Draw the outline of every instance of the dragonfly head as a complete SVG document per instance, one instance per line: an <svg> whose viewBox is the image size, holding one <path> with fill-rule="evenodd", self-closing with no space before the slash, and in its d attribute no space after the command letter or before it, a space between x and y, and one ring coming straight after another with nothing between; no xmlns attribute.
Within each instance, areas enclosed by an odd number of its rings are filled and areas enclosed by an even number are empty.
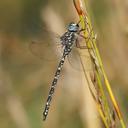
<svg viewBox="0 0 128 128"><path fill-rule="evenodd" d="M69 24L68 27L68 31L71 32L78 32L79 28L79 25L73 22Z"/></svg>

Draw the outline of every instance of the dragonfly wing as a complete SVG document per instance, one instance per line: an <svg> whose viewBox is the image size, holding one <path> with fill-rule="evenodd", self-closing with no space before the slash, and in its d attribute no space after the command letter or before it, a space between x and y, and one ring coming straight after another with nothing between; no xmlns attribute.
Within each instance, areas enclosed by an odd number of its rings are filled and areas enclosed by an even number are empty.
<svg viewBox="0 0 128 128"><path fill-rule="evenodd" d="M62 52L62 45L61 45L59 36L52 33L52 35L47 31L46 33L46 31L42 33L42 36L41 34L35 37L30 41L29 48L31 52L34 56L36 56L41 59L45 61L54 61L57 57L59 52L60 56Z"/></svg>
<svg viewBox="0 0 128 128"><path fill-rule="evenodd" d="M92 70L90 64L91 66L91 61L90 63L91 59L86 45L85 38L82 37L84 36L78 35L78 37L76 43L76 47L73 48L71 53L70 54L69 53L68 60L72 68L78 71L82 71L83 69L81 59L82 56L82 61L84 57L84 61L85 60L87 64L84 69L86 69L86 71Z"/></svg>
<svg viewBox="0 0 128 128"><path fill-rule="evenodd" d="M91 60L89 55L87 49L83 49L73 48L72 51L68 56L68 61L70 65L74 70L78 71L82 71L83 69L81 59L81 57L84 58L85 63L87 63L87 65L85 67L86 71L91 71L92 70L91 65Z"/></svg>

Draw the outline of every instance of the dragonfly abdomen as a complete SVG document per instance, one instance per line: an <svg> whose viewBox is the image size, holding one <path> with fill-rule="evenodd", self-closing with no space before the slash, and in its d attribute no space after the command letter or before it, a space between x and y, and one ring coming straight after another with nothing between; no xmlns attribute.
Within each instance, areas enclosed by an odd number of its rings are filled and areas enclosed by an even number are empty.
<svg viewBox="0 0 128 128"><path fill-rule="evenodd" d="M45 120L47 116L49 111L50 105L52 99L53 93L54 95L55 88L57 84L59 78L63 65L65 61L66 56L70 53L71 49L69 47L68 49L64 49L64 52L59 64L55 74L54 77L50 90L48 96L47 100L43 114L43 120Z"/></svg>

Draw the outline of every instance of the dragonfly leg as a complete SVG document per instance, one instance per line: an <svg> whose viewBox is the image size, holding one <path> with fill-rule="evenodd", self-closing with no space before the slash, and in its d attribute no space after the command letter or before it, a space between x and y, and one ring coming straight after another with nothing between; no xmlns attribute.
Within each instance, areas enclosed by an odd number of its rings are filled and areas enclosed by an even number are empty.
<svg viewBox="0 0 128 128"><path fill-rule="evenodd" d="M87 37L85 37L85 35L79 33L79 35L77 35L85 39L86 41L87 44L89 40L94 41L92 40L96 40L97 36L98 35L94 35L92 38L92 28L91 30ZM86 49L93 49L86 46L81 46L78 40L76 42L76 46L77 48ZM81 29L80 32L84 31L86 29Z"/></svg>

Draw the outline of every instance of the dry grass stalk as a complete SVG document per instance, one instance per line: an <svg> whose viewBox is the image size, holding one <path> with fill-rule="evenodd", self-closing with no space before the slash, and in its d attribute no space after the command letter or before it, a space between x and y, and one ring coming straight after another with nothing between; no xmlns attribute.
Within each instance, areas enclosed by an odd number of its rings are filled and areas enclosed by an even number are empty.
<svg viewBox="0 0 128 128"><path fill-rule="evenodd" d="M116 100L111 89L111 87L108 80L105 72L103 66L98 49L96 45L96 37L93 31L93 29L90 21L86 11L83 11L83 5L82 0L73 0L74 4L75 7L80 18L82 28L84 29L84 36L87 48L88 48L88 53L89 53L92 64L93 69L93 73L91 73L89 77L85 70L85 64L83 58L80 53L81 62L83 67L84 74L88 82L89 89L95 102L102 120L106 128L115 128L116 126L116 118L115 116L116 114L118 118L122 127L122 128L126 128L123 118ZM106 88L110 97L113 107L113 108L110 107L110 103L109 103L104 90L103 86L104 84ZM91 85L89 80L91 77L91 82L93 86L94 87L89 86Z"/></svg>

